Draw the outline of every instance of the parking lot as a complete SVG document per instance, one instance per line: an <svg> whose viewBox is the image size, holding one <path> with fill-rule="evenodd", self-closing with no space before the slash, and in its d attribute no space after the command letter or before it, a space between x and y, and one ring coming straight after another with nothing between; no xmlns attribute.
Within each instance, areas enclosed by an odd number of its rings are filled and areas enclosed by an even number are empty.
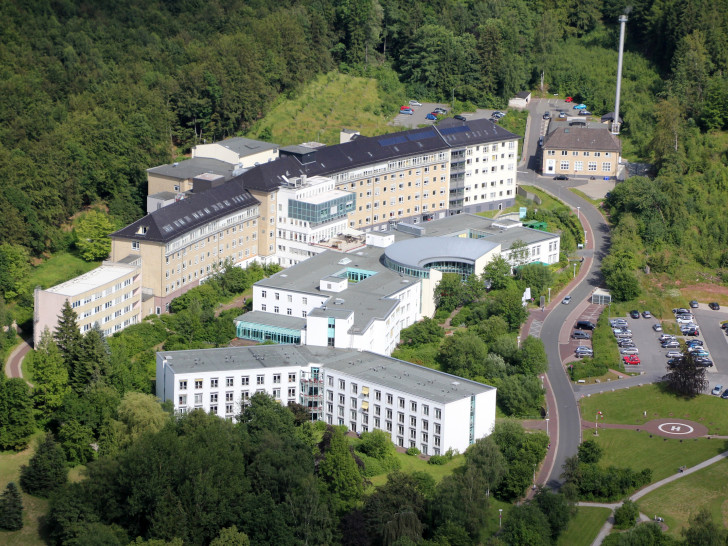
<svg viewBox="0 0 728 546"><path fill-rule="evenodd" d="M422 106L412 106L413 114L399 114L392 120L391 125L413 128L423 125L432 125L436 123L436 120L428 120L424 117L436 108L440 107L448 111L446 116L451 114L451 108L449 104L441 103L422 103ZM469 120L474 119L489 119L494 111L490 109L479 109L474 112L464 112L461 114Z"/></svg>

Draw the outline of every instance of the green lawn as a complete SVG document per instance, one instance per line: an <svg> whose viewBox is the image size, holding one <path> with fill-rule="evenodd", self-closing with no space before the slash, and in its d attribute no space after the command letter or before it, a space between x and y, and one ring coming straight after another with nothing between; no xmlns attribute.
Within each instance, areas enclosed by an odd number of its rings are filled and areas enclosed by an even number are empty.
<svg viewBox="0 0 728 546"><path fill-rule="evenodd" d="M596 438L591 431L584 431L584 439L595 439L605 452L599 464L605 466L630 467L637 471L647 468L652 469L652 482L656 482L676 473L679 466L684 465L690 467L728 450L728 446L725 440L701 438L680 440L653 435L652 437L645 431L602 429Z"/></svg>
<svg viewBox="0 0 728 546"><path fill-rule="evenodd" d="M438 484L446 475L451 474L456 468L464 464L464 455L459 455L455 456L448 462L444 465L433 465L429 464L424 460L417 456L412 456L397 452L397 457L401 463L400 470L405 473L410 473L418 471L423 471L431 475ZM387 475L383 474L369 478L374 486L380 486L386 483Z"/></svg>
<svg viewBox="0 0 728 546"><path fill-rule="evenodd" d="M599 507L578 507L577 512L571 519L567 528L561 535L557 542L557 546L589 546L596 537L599 531L611 513L612 509Z"/></svg>
<svg viewBox="0 0 728 546"><path fill-rule="evenodd" d="M342 128L350 128L360 131L362 135L372 136L405 129L388 125L389 119L383 110L376 80L372 78L356 77L336 72L331 72L320 76L305 86L297 97L281 101L245 135L250 138L258 138L264 129L270 128L274 142L283 145L298 144L309 141L316 141L331 145L339 143L339 134Z"/></svg>
<svg viewBox="0 0 728 546"><path fill-rule="evenodd" d="M692 399L686 399L667 392L662 384L635 387L591 396L581 400L582 417L590 420L598 411L602 411L605 423L634 424L643 424L647 421L660 418L679 417L698 422L706 426L710 434L728 435L728 406L725 400L709 395L699 395ZM646 410L647 416L642 415Z"/></svg>
<svg viewBox="0 0 728 546"><path fill-rule="evenodd" d="M30 278L30 283L31 287L40 286L45 289L85 273L98 266L101 262L88 262L73 254L66 252L61 252L54 255L50 258L39 265L31 269Z"/></svg>
<svg viewBox="0 0 728 546"><path fill-rule="evenodd" d="M590 203L596 207L599 208L604 199L593 199L583 192L575 188L569 188L569 191L579 196L586 201Z"/></svg>
<svg viewBox="0 0 728 546"><path fill-rule="evenodd" d="M40 545L46 544L39 535L40 518L47 512L48 504L47 500L27 495L21 491L23 505L24 509L23 514L24 527L19 531L12 532L0 531L0 544L9 546ZM0 491L3 491L11 480L18 485L20 469L21 465L27 464L31 457L35 447L34 441L43 434L38 432L31 443L31 447L19 453L11 452L0 452Z"/></svg>
<svg viewBox="0 0 728 546"><path fill-rule="evenodd" d="M689 516L706 506L712 514L714 523L725 526L728 520L728 460L723 460L697 472L663 486L642 498L637 503L641 512L651 517L655 515L662 516L669 528L667 532L676 537L680 537L680 528L687 527Z"/></svg>

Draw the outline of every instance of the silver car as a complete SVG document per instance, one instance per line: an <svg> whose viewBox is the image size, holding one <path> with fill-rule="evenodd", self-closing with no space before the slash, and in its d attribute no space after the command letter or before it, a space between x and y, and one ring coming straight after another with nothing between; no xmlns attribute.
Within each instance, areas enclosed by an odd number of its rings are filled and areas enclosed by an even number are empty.
<svg viewBox="0 0 728 546"><path fill-rule="evenodd" d="M638 355L639 351L637 347L626 347L628 348L624 348L620 349L620 354L625 355Z"/></svg>
<svg viewBox="0 0 728 546"><path fill-rule="evenodd" d="M672 350L666 353L666 358L679 358L683 356L681 352Z"/></svg>

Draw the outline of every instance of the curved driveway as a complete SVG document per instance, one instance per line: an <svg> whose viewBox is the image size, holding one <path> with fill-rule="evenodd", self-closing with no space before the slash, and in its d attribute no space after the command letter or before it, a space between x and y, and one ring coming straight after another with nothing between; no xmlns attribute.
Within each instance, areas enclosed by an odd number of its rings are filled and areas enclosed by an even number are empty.
<svg viewBox="0 0 728 546"><path fill-rule="evenodd" d="M572 309L572 306L558 305L553 308L544 321L541 331L541 335L549 361L548 377L556 400L558 415L558 443L553 466L546 484L553 489L561 486L560 477L562 467L566 459L576 454L580 442L581 426L580 416L575 396L570 381L564 371L559 352L559 333ZM609 229L604 219L594 206L575 194L562 187L560 182L529 175L519 177L520 182L534 185L554 195L558 195L561 201L575 208L580 207L581 221L590 224L593 241L589 241L584 255L592 255L593 260L585 277L568 292L575 302L586 300L597 286L601 285L601 261L606 253L609 243Z"/></svg>

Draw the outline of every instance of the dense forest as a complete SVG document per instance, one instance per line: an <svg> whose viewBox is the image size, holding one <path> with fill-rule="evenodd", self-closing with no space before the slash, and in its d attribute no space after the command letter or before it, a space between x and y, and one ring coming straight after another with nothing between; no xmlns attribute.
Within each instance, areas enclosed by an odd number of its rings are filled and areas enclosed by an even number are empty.
<svg viewBox="0 0 728 546"><path fill-rule="evenodd" d="M543 72L549 89L588 100L596 114L611 110L617 39L616 19L626 2L531 0L486 1L348 0L257 1L227 0L168 2L159 0L104 2L11 0L0 5L3 27L0 40L0 166L5 174L0 185L0 238L23 246L35 255L65 247L69 240L61 226L83 206L102 201L119 225L141 216L146 170L188 151L193 144L243 133L279 99L291 95L318 73L334 70L368 75L371 66L394 70L411 95L423 99L455 99L499 107L516 91L537 87ZM728 31L726 1L632 0L625 67L625 132L636 141L635 154L649 155L654 105L629 98L678 96L680 112L703 129L720 128L728 124ZM385 111L395 111L397 104L384 104Z"/></svg>

